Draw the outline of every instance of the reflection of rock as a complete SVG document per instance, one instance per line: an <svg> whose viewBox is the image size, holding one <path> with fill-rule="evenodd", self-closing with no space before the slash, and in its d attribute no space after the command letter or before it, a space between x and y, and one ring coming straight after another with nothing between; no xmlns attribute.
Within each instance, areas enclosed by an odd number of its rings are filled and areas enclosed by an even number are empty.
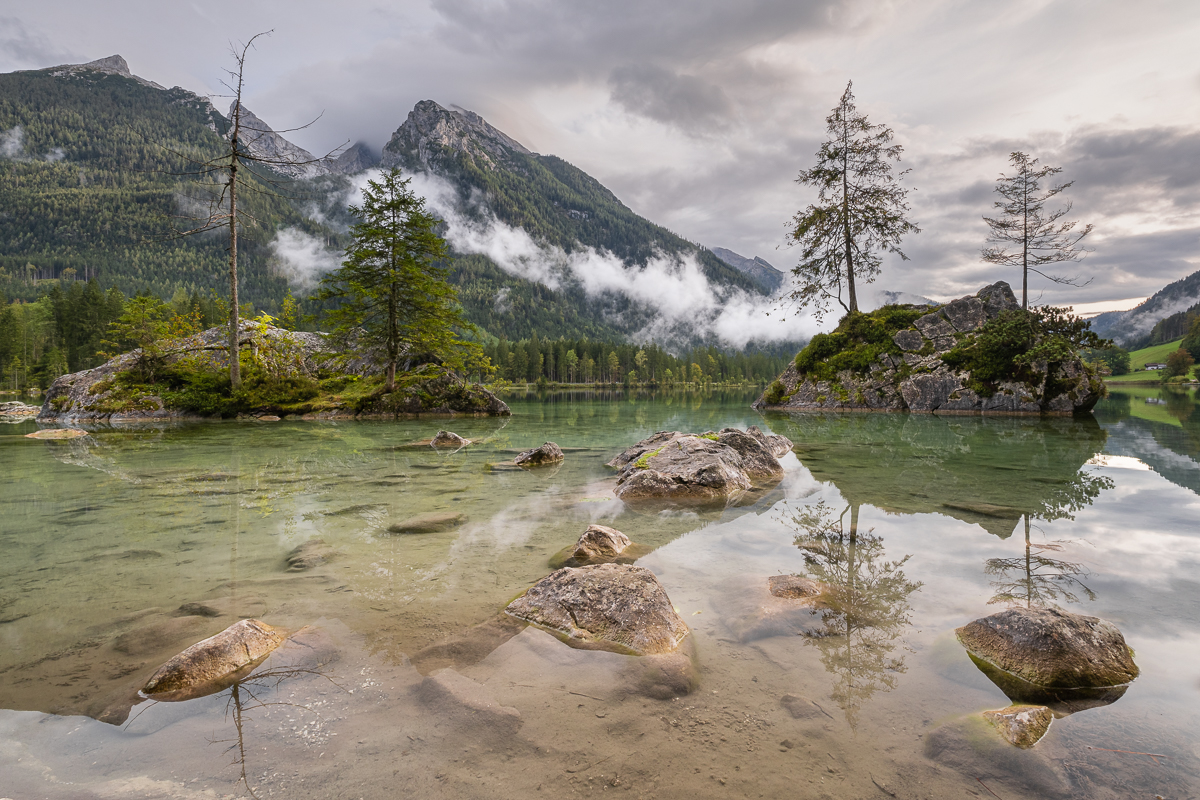
<svg viewBox="0 0 1200 800"><path fill-rule="evenodd" d="M462 675L452 669L440 669L427 677L417 686L417 694L421 701L436 711L440 719L460 727L470 728L473 734L484 732L506 735L515 734L522 724L520 713L514 708L501 705L484 685Z"/></svg>
<svg viewBox="0 0 1200 800"><path fill-rule="evenodd" d="M36 416L40 412L40 407L36 406L28 405L20 401L9 401L0 403L0 421L21 420Z"/></svg>
<svg viewBox="0 0 1200 800"><path fill-rule="evenodd" d="M1047 732L1054 717L1050 709L1044 706L1024 705L1015 705L1003 709L983 712L983 717L992 724L1004 739L1015 746L1027 749L1036 744Z"/></svg>
<svg viewBox="0 0 1200 800"><path fill-rule="evenodd" d="M1008 538L1025 515L1049 521L1069 517L1092 502L1110 484L1106 478L1080 469L1095 455L1105 449L1106 433L1092 418L968 417L940 417L929 415L853 414L812 415L773 420L771 424L798 442L794 451L816 480L834 483L846 501L854 505L871 505L893 514L936 513L974 524L999 537Z"/></svg>
<svg viewBox="0 0 1200 800"><path fill-rule="evenodd" d="M470 444L470 441L453 432L445 430L439 430L430 441L431 445L436 448L460 448Z"/></svg>
<svg viewBox="0 0 1200 800"><path fill-rule="evenodd" d="M1011 700L1015 703L1048 706L1057 716L1064 716L1090 709L1108 705L1120 699L1128 689L1129 684L1105 687L1077 688L1050 688L1029 682L1001 669L986 661L968 653L971 662Z"/></svg>
<svg viewBox="0 0 1200 800"><path fill-rule="evenodd" d="M435 512L415 516L388 526L387 531L391 533L413 534L430 533L452 530L466 522L466 515L456 512Z"/></svg>
<svg viewBox="0 0 1200 800"><path fill-rule="evenodd" d="M926 735L924 748L926 756L941 764L956 770L969 779L1001 782L1040 798L1070 797L1070 785L1064 772L1041 748L1023 749L1011 746L981 714L972 714L945 724ZM997 787L998 797L1006 795Z"/></svg>
<svg viewBox="0 0 1200 800"><path fill-rule="evenodd" d="M650 570L632 565L603 564L591 566L560 569L540 581L511 603L506 610L511 615L565 634L569 642L578 646L611 646L640 655L674 652L687 635L688 628L673 607L662 585Z"/></svg>
<svg viewBox="0 0 1200 800"><path fill-rule="evenodd" d="M142 689L148 695L189 691L220 680L265 656L281 644L285 637L283 630L252 619L239 621L220 633L191 646L167 662L158 669Z"/></svg>
<svg viewBox="0 0 1200 800"><path fill-rule="evenodd" d="M524 451L514 458L514 463L525 467L547 465L562 462L565 457L558 445L552 442L546 442L539 447Z"/></svg>
<svg viewBox="0 0 1200 800"><path fill-rule="evenodd" d="M308 570L325 563L332 559L335 553L334 548L325 543L323 539L315 537L304 542L289 552L286 558L286 564L289 572L298 572Z"/></svg>
<svg viewBox="0 0 1200 800"><path fill-rule="evenodd" d="M957 630L957 635L970 654L1026 682L1049 689L1071 689L1122 686L1137 678L1138 670L1120 630L1107 621L1094 617L1074 614L1051 608L1014 608L971 622Z"/></svg>

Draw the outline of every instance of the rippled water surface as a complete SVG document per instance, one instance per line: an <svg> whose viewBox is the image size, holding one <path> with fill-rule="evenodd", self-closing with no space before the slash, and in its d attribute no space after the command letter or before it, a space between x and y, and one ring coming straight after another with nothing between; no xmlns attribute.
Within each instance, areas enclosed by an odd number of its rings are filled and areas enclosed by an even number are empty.
<svg viewBox="0 0 1200 800"><path fill-rule="evenodd" d="M0 797L518 797L602 794L636 797L1196 797L1200 788L1200 416L1193 394L1126 388L1101 404L1092 420L872 414L759 416L742 393L653 397L555 395L512 399L512 419L197 424L165 428L93 429L90 436L62 443L24 439L35 423L0 424ZM549 560L594 521L617 527L650 552L637 562L655 571L692 631L700 684L690 694L665 699L632 656L571 648L544 631L514 624L499 613L510 600L550 571ZM1116 702L1060 715L1035 749L1017 751L977 724L977 713L1011 701L967 659L953 629L1009 605L1054 605L1114 621L1134 649L1142 674ZM790 437L784 481L740 508L642 513L614 499L609 457L659 429L703 431L754 424ZM142 702L135 692L163 660L248 615L294 631L310 625L305 647L287 645L244 682L210 697L175 703ZM816 619L769 597L766 578L784 572L811 575L834 587L842 601ZM389 524L426 512L461 512L466 521L454 530L419 535L387 533ZM548 439L568 451L563 466L526 472L495 466ZM333 560L308 571L288 571L288 552L315 537L333 549ZM441 427L482 442L454 453L409 445ZM445 668L462 675L455 693L438 692L425 677Z"/></svg>

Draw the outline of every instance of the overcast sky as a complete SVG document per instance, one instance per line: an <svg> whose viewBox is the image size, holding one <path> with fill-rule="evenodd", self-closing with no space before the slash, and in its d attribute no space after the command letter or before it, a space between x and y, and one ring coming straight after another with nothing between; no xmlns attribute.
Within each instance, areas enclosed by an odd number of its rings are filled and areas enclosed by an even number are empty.
<svg viewBox="0 0 1200 800"><path fill-rule="evenodd" d="M202 93L219 93L230 42L273 28L248 61L248 107L279 130L325 115L292 139L321 153L349 139L381 147L416 102L425 98L473 110L535 151L559 155L599 179L637 212L694 241L765 258L783 270L795 264L796 252L785 247L786 222L813 197L793 179L809 165L824 133L824 119L850 79L861 111L894 129L911 173L913 218L924 231L905 242L910 262L889 261L877 286L945 299L970 292L995 279L1020 280L978 260L995 180L1013 149L1023 149L1064 170L1076 219L1096 224L1092 254L1072 271L1095 280L1083 290L1034 283L1044 302L1125 306L1200 267L1200 3L1087 0L994 1L718 0L438 0L423 2L208 0L182 3L62 0L0 1L0 72L75 63L120 53L140 77Z"/></svg>

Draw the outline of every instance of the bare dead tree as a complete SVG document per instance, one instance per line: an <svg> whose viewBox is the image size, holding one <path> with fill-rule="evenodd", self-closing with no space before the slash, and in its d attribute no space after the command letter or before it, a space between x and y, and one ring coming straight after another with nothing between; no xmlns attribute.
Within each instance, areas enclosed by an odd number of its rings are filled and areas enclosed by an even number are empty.
<svg viewBox="0 0 1200 800"><path fill-rule="evenodd" d="M175 174L188 176L205 186L214 189L203 215L185 217L195 224L184 230L174 230L171 238L195 235L215 230L228 229L228 239L230 295L229 309L228 356L231 387L235 389L241 384L239 352L238 240L239 228L247 221L259 221L238 205L239 191L287 197L282 191L280 173L326 162L340 151L344 145L319 158L301 159L285 154L274 157L255 147L263 137L278 133L288 133L310 127L316 119L302 126L278 131L256 126L246 119L250 114L242 104L247 55L258 38L270 35L272 30L255 34L244 44L230 48L236 69L227 70L229 81L223 84L231 91L230 127L225 138L226 144L216 153L205 159L188 153L174 152L190 166L185 172ZM247 180L246 174L252 176L254 180Z"/></svg>
<svg viewBox="0 0 1200 800"><path fill-rule="evenodd" d="M1086 285L1090 280L1080 282L1078 278L1047 274L1039 269L1052 263L1077 262L1089 251L1079 244L1094 229L1090 223L1081 230L1075 230L1076 221L1060 221L1073 208L1070 202L1056 211L1046 212L1045 203L1070 187L1073 181L1042 190L1040 184L1043 179L1062 172L1060 167L1038 166L1038 160L1020 151L1010 153L1010 161L1016 171L1011 175L1001 175L995 188L1001 199L994 202L994 207L1002 213L997 218L983 217L991 230L987 242L994 246L982 248L981 257L987 263L1022 268L1022 307L1028 309L1028 275L1031 271L1057 284L1080 286Z"/></svg>

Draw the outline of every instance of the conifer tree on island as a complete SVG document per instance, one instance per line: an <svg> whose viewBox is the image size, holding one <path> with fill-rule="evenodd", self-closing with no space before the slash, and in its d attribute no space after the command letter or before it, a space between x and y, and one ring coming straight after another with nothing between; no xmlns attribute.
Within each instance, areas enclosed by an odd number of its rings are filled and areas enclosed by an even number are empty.
<svg viewBox="0 0 1200 800"><path fill-rule="evenodd" d="M457 372L481 364L483 352L477 343L462 340L458 331L473 330L457 301L457 290L447 282L449 270L444 261L448 253L445 243L435 230L441 221L426 210L424 198L417 196L396 168L369 182L361 205L349 207L357 221L350 229L353 238L341 267L324 277L318 297L338 303L327 315L336 336L355 339L356 351L376 351L386 371L386 389L393 392L401 362L405 371L419 364L436 363Z"/></svg>
<svg viewBox="0 0 1200 800"><path fill-rule="evenodd" d="M1040 181L1061 172L1060 167L1038 166L1038 160L1019 150L1010 154L1010 161L1016 171L1011 175L1001 175L994 189L1002 199L994 201L994 207L1001 212L997 218L983 217L990 230L987 242L993 246L984 248L980 255L985 262L1006 266L1020 267L1022 271L1022 308L1028 309L1028 276L1031 271L1055 283L1076 286L1083 285L1074 278L1047 274L1039 269L1049 264L1079 261L1087 251L1079 244L1094 228L1090 224L1076 232L1074 222L1059 221L1072 210L1070 202L1056 211L1047 213L1045 203L1070 187L1074 181L1041 190Z"/></svg>
<svg viewBox="0 0 1200 800"><path fill-rule="evenodd" d="M799 264L791 270L798 284L788 296L801 309L811 306L819 320L826 312L834 299L849 313L858 313L857 282L871 283L880 270L882 250L907 258L898 245L906 233L919 233L919 228L908 220L907 190L899 184L908 169L895 174L892 162L901 160L902 146L892 143L894 132L885 126L872 124L856 110L850 82L840 100L826 120L829 138L817 151L817 165L798 174L797 183L818 188L818 201L795 215L788 242L803 247Z"/></svg>

